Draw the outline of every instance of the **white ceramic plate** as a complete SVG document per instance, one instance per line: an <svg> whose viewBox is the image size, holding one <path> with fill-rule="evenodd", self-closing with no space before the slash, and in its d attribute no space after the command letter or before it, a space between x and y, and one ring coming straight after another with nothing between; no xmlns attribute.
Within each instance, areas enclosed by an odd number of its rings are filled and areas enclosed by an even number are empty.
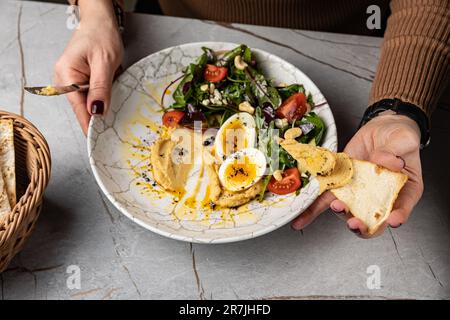
<svg viewBox="0 0 450 320"><path fill-rule="evenodd" d="M236 47L237 43L203 42L185 44L165 49L150 55L131 66L118 78L113 87L111 108L105 118L93 117L90 124L87 143L90 162L95 178L108 199L125 215L140 225L156 233L178 240L202 243L220 243L238 241L262 235L281 227L296 217L317 198L319 188L316 180L311 181L297 197L293 194L286 196L266 195L266 200L261 203L255 200L239 208L216 211L201 209L185 211L179 202L175 203L172 195L163 191L153 181L151 172L148 168L150 152L149 147L158 136L161 117L159 102L166 85L180 75L185 66L192 62L202 53L201 47L205 46L217 50L226 50ZM312 93L315 103L320 106L314 110L326 122L327 130L322 146L336 152L337 144L336 129L332 113L323 95L310 79L293 65L274 55L252 47L259 65L267 77L273 79L275 83L302 83L307 91ZM202 187L196 191L197 201L201 203ZM171 103L170 94L165 97L165 106Z"/></svg>

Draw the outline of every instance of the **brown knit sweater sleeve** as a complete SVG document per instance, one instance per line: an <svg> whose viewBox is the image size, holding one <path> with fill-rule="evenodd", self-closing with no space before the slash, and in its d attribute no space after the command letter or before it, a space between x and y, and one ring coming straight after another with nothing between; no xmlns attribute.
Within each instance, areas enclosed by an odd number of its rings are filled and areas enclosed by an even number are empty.
<svg viewBox="0 0 450 320"><path fill-rule="evenodd" d="M72 5L78 5L78 0L68 0L69 4ZM119 5L123 8L124 8L124 0L116 0Z"/></svg>
<svg viewBox="0 0 450 320"><path fill-rule="evenodd" d="M375 78L370 95L370 105L384 98L398 98L402 100L420 106L429 116L434 111L439 98L449 82L450 76L450 0L391 0L391 14L389 18Z"/></svg>

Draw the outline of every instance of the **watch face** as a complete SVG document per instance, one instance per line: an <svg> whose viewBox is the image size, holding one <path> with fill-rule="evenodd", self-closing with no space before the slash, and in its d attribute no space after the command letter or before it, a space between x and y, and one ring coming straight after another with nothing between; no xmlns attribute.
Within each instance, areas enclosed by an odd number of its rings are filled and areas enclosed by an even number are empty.
<svg viewBox="0 0 450 320"><path fill-rule="evenodd" d="M425 148L430 144L431 139L430 135L427 140L424 144L422 142L420 148L420 149L424 149Z"/></svg>

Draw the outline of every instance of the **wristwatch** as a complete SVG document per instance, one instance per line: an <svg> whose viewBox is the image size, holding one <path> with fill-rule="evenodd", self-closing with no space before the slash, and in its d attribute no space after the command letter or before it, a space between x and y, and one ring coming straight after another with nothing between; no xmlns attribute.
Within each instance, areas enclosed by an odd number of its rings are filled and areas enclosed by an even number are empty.
<svg viewBox="0 0 450 320"><path fill-rule="evenodd" d="M365 124L369 121L377 116L384 111L390 110L398 114L406 116L412 119L417 123L421 133L420 148L422 149L429 145L430 141L430 122L428 117L424 111L416 105L409 103L403 101L399 99L383 99L373 104L367 108L362 118L359 128Z"/></svg>
<svg viewBox="0 0 450 320"><path fill-rule="evenodd" d="M125 16L124 11L121 5L115 0L111 1L113 2L114 12L116 17L119 30L120 33L123 33L125 29L124 21Z"/></svg>
<svg viewBox="0 0 450 320"><path fill-rule="evenodd" d="M117 0L112 0L113 8L116 19L118 26L119 32L122 33L123 33L124 29L124 20L125 15L124 11L122 7ZM69 3L72 5L78 6L78 0L69 0Z"/></svg>

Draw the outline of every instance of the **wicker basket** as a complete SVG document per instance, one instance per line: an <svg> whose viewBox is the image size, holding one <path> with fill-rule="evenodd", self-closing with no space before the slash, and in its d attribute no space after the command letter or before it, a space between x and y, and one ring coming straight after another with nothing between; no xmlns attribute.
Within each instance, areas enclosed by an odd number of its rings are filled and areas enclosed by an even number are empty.
<svg viewBox="0 0 450 320"><path fill-rule="evenodd" d="M4 271L11 260L22 248L33 229L33 228L41 210L43 194L49 180L51 167L51 161L49 149L46 140L42 135L29 121L18 115L2 111L0 111L0 119L12 119L14 122L14 135L17 194L18 202L7 217L3 226L0 226L0 272Z"/></svg>

